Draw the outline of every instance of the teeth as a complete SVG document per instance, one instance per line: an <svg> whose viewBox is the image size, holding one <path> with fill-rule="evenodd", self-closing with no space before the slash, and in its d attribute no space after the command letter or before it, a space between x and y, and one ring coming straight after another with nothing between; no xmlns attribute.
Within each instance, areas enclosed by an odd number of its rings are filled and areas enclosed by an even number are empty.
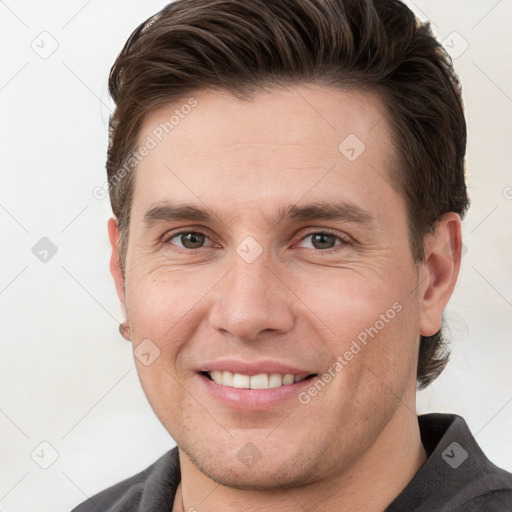
<svg viewBox="0 0 512 512"><path fill-rule="evenodd" d="M222 379L219 383L226 386L233 386L234 374L228 371L224 371L226 372L220 372L218 373L222 373ZM213 379L213 377L211 374L210 377L211 375Z"/></svg>
<svg viewBox="0 0 512 512"><path fill-rule="evenodd" d="M282 374L272 373L269 377L269 381L268 386L269 388L273 388L282 386L283 383Z"/></svg>
<svg viewBox="0 0 512 512"><path fill-rule="evenodd" d="M236 373L233 375L233 379L232 386L236 388L243 388L245 389L250 388L250 377L246 375Z"/></svg>
<svg viewBox="0 0 512 512"><path fill-rule="evenodd" d="M227 371L212 371L207 373L216 383L241 389L268 389L288 385L306 380L307 375L300 375L272 373L270 374L263 373L251 376Z"/></svg>
<svg viewBox="0 0 512 512"><path fill-rule="evenodd" d="M283 385L289 385L294 383L294 375L290 374L285 374L283 378Z"/></svg>
<svg viewBox="0 0 512 512"><path fill-rule="evenodd" d="M253 389L268 389L269 387L269 376L266 374L259 374L257 375L251 376L250 381L250 388Z"/></svg>
<svg viewBox="0 0 512 512"><path fill-rule="evenodd" d="M223 377L222 379L223 372L217 371L214 371L210 372L210 375L213 380L217 382L222 383Z"/></svg>

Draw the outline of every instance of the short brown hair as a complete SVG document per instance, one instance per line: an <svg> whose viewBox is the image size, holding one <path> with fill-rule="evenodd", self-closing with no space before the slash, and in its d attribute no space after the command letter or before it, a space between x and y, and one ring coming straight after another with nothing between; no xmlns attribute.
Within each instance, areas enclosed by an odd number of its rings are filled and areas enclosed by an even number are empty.
<svg viewBox="0 0 512 512"><path fill-rule="evenodd" d="M308 83L340 88L357 88L376 92L386 106L397 155L396 167L389 170L394 184L406 200L410 243L415 262L424 261L424 239L446 212L457 212L462 219L469 205L464 174L464 159L466 147L466 127L459 83L450 58L434 37L428 23L420 23L411 10L397 0L177 0L144 22L132 33L111 69L108 89L117 106L110 120L107 166L111 204L120 226L120 257L123 266L125 261L133 188L133 172L120 173L135 150L141 125L149 113L205 89L224 90L244 99L268 87ZM442 372L449 356L441 329L435 336L421 337L417 376L419 390L427 386Z"/></svg>

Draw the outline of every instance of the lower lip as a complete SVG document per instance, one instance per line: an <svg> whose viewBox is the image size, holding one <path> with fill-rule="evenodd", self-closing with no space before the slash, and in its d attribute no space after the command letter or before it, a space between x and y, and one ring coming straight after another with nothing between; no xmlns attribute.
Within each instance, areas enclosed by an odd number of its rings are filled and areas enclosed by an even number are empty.
<svg viewBox="0 0 512 512"><path fill-rule="evenodd" d="M293 384L267 389L243 389L222 385L201 374L197 374L207 390L213 397L224 405L233 409L251 411L266 411L281 405L288 400L295 399L299 404L298 394L305 388L311 385L311 378Z"/></svg>

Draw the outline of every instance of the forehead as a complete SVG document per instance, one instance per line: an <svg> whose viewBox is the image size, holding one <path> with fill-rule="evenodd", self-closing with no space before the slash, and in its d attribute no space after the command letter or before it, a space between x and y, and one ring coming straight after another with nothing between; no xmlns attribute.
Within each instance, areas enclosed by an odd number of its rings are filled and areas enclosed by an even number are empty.
<svg viewBox="0 0 512 512"><path fill-rule="evenodd" d="M183 199L188 202L214 204L234 214L237 208L264 210L298 201L307 195L309 200L334 199L340 195L355 204L362 201L371 209L376 200L394 191L389 184L389 168L395 158L385 108L378 95L368 92L301 85L259 93L249 100L241 100L226 92L211 91L194 94L148 115L140 131L138 145L151 147L136 167L133 213L140 216L144 207L170 199Z"/></svg>

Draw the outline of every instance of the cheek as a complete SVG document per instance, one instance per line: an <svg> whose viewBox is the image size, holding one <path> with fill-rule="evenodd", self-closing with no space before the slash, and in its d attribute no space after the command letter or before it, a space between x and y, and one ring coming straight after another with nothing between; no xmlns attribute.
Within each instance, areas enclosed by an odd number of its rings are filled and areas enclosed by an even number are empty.
<svg viewBox="0 0 512 512"><path fill-rule="evenodd" d="M219 272L187 268L175 269L161 267L154 271L145 273L131 274L126 283L127 305L127 313L129 320L134 348L144 340L150 340L155 346L159 356L150 367L145 367L136 359L138 374L145 392L154 407L161 401L167 401L164 396L171 395L175 404L179 401L180 389L175 379L181 380L187 377L185 371L188 366L187 354L190 350L190 341L197 337L197 332L207 316L205 308L208 303L208 295L219 280ZM162 389L167 390L162 397Z"/></svg>
<svg viewBox="0 0 512 512"><path fill-rule="evenodd" d="M321 279L317 276L309 276L307 280L296 279L295 293L307 307L302 310L312 324L317 338L323 339L325 349L333 361L341 357L345 383L339 385L352 386L362 379L367 383L371 380L389 382L391 386L397 379L402 382L415 373L415 358L417 354L419 311L418 303L410 289L414 283L414 275L403 267L403 272L393 272L392 268L360 272L338 268L336 277L332 272L328 279Z"/></svg>
<svg viewBox="0 0 512 512"><path fill-rule="evenodd" d="M192 272L188 269L172 269L160 268L152 272L132 274L126 281L127 312L131 321L141 334L153 332L158 333L171 329L176 325L183 324L189 321L189 315L212 288L218 278L217 275L212 276L205 273Z"/></svg>
<svg viewBox="0 0 512 512"><path fill-rule="evenodd" d="M138 273L133 272L127 275L126 287L127 301L127 311L135 354L136 367L143 390L156 415L167 428L171 423L168 418L183 418L187 413L187 396L180 382L185 378L182 369L182 355L187 344L196 331L196 325L199 321L197 305L205 294L209 283L201 279L195 279L187 271L172 270L161 267L153 271L143 272L143 268L137 269ZM144 364L144 359L137 356L144 344L148 345L150 353L156 353L157 357L148 365Z"/></svg>
<svg viewBox="0 0 512 512"><path fill-rule="evenodd" d="M392 307L396 302L403 305L404 299L411 300L404 291L409 289L410 284L408 279L403 275L399 278L393 276L389 269L374 268L376 269L339 268L329 269L328 273L319 271L289 276L291 283L290 287L305 306L304 312L308 317L317 318L316 322L325 330L327 336L340 335L341 339L356 336L366 328L372 327L382 314L392 319L396 316L398 306Z"/></svg>

